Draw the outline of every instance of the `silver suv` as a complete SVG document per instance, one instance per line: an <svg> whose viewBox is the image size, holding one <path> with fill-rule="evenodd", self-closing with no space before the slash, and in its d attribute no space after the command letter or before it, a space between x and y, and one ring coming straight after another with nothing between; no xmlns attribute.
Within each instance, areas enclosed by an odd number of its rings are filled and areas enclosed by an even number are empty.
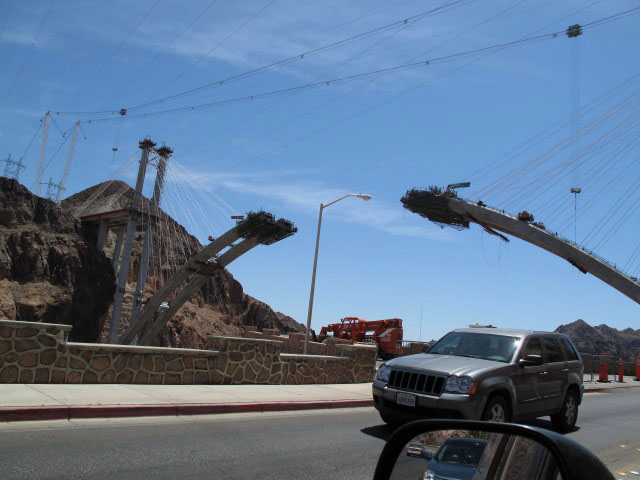
<svg viewBox="0 0 640 480"><path fill-rule="evenodd" d="M583 381L584 366L580 355L568 336L556 333L492 328L466 328L452 331L443 337L425 353L396 358L380 365L373 386L374 403L384 422L395 423L422 418L457 418L499 421L520 421L549 415L557 429L565 431L572 429L575 425L584 390Z"/></svg>

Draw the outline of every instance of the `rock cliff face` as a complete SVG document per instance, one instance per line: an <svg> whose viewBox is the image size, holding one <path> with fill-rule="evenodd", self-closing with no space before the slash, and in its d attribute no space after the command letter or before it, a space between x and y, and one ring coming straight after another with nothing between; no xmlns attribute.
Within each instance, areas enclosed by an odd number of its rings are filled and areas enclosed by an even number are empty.
<svg viewBox="0 0 640 480"><path fill-rule="evenodd" d="M634 330L630 328L622 330L618 330L603 324L595 327L591 326L583 320L580 319L569 324L559 326L555 331L568 335L573 341L581 352L597 355L605 353L612 356L617 357L623 356L625 358L632 356L640 355L640 330Z"/></svg>
<svg viewBox="0 0 640 480"><path fill-rule="evenodd" d="M73 326L72 339L78 341L95 341L100 327L100 320L109 307L114 291L114 276L109 262L104 255L82 237L80 222L69 213L56 206L54 202L33 195L16 181L0 177L0 316L10 319L45 322L63 322Z"/></svg>
<svg viewBox="0 0 640 480"><path fill-rule="evenodd" d="M0 316L12 319L73 324L72 340L89 342L104 341L108 331L111 306L115 289L115 276L111 260L115 243L115 233L109 236L103 252L96 250L97 225L80 222L79 217L100 211L127 208L132 196L133 190L123 182L109 182L91 187L67 199L59 207L52 201L37 197L15 181L0 177ZM160 345L180 347L206 348L206 335L242 335L242 325L252 325L261 328L276 328L284 332L303 330L303 326L290 317L274 311L267 305L244 293L242 285L225 269L210 281L177 313L158 339ZM170 217L163 212L157 226L158 235L154 236L149 273L145 287L145 298L150 297L187 257L202 248L201 243ZM144 236L142 227L135 236L132 263L128 276L121 328L128 326L133 292L140 264L139 257ZM142 204L149 208L146 198Z"/></svg>

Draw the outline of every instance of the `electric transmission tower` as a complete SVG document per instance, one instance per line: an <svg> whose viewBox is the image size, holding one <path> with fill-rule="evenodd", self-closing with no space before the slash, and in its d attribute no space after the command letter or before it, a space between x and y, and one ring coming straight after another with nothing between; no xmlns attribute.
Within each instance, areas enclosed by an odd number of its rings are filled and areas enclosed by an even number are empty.
<svg viewBox="0 0 640 480"><path fill-rule="evenodd" d="M19 177L20 171L26 167L22 163L22 157L17 162L11 158L11 154L9 154L8 158L0 160L5 162L5 167L3 172L3 176L9 178L19 181Z"/></svg>

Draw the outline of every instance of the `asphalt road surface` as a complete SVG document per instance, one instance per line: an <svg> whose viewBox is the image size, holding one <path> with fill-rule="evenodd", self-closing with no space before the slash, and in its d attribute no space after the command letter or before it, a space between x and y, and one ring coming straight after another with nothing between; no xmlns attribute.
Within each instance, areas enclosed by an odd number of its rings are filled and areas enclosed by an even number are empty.
<svg viewBox="0 0 640 480"><path fill-rule="evenodd" d="M350 409L260 414L241 414L170 418L152 418L11 423L0 425L0 477L4 479L146 479L150 478L221 479L367 479L372 477L377 458L391 430L382 424L373 408ZM580 429L568 435L591 449L621 478L620 472L635 477L627 472L640 470L640 388L605 394L588 394L581 408L578 423ZM550 428L550 422L538 419L534 425Z"/></svg>

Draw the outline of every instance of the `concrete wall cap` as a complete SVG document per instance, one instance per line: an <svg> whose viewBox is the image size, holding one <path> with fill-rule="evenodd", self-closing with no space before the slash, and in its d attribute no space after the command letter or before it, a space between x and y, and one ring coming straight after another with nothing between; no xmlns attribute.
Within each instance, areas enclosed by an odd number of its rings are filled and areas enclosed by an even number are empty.
<svg viewBox="0 0 640 480"><path fill-rule="evenodd" d="M89 343L67 342L67 348L78 348L84 350L135 353L141 353L145 354L150 353L177 354L184 354L206 356L217 356L219 352L210 350L204 350L184 348L178 348L139 346L112 344L99 344Z"/></svg>
<svg viewBox="0 0 640 480"><path fill-rule="evenodd" d="M375 350L379 347L376 346L378 345L355 344L351 345L352 344L336 344L335 347L337 348L349 350L357 350L361 349L368 350Z"/></svg>
<svg viewBox="0 0 640 480"><path fill-rule="evenodd" d="M59 324L21 321L5 319L0 319L0 325L4 325L12 327L31 327L35 328L44 329L54 327L64 331L71 331L73 327L69 325Z"/></svg>
<svg viewBox="0 0 640 480"><path fill-rule="evenodd" d="M229 341L235 342L254 343L269 343L277 345L282 345L283 342L279 340L264 339L258 338L233 337L226 336L207 336L207 340L219 339Z"/></svg>
<svg viewBox="0 0 640 480"><path fill-rule="evenodd" d="M281 360L304 359L317 359L321 360L342 361L350 361L351 359L347 357L339 356L320 355L300 354L293 354L281 353L280 356Z"/></svg>

